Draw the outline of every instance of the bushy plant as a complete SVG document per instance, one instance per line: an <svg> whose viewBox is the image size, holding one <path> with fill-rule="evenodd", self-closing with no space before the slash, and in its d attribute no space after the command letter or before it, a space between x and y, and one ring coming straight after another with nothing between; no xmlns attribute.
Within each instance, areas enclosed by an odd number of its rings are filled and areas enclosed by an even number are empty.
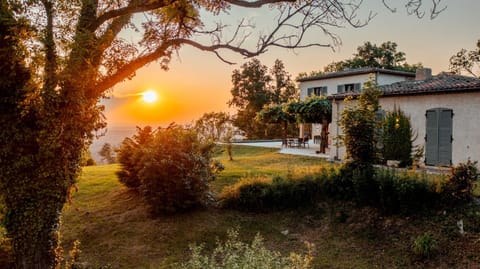
<svg viewBox="0 0 480 269"><path fill-rule="evenodd" d="M412 246L412 250L414 254L421 258L429 258L434 254L438 247L438 243L437 242L431 233L424 233L413 240Z"/></svg>
<svg viewBox="0 0 480 269"><path fill-rule="evenodd" d="M414 213L427 208L432 208L438 203L441 194L437 192L438 186L436 186L437 183L428 181L424 178L419 178L417 174L399 173L393 170L383 169L377 169L375 175L375 181L378 186L378 200L375 205L387 213Z"/></svg>
<svg viewBox="0 0 480 269"><path fill-rule="evenodd" d="M413 140L415 140L414 133L411 127L410 119L406 116L404 112L398 108L395 108L393 112L388 112L383 123L382 141L383 145L383 160L400 160L400 167L408 166L412 164L412 154Z"/></svg>
<svg viewBox="0 0 480 269"><path fill-rule="evenodd" d="M237 231L232 230L227 232L229 234L225 243L218 241L215 249L210 253L204 254L204 246L193 245L190 247L191 253L189 260L181 264L176 268L191 269L229 269L244 268L248 269L252 268L259 269L305 269L312 268L313 252L313 244L306 243L308 251L304 254L291 253L286 257L278 252L267 249L264 245L263 238L259 235L255 236L251 244L244 243L239 240Z"/></svg>
<svg viewBox="0 0 480 269"><path fill-rule="evenodd" d="M478 163L477 161L473 162L469 160L465 163L459 163L456 167L452 167L451 174L448 180L446 189L447 195L451 197L454 201L468 201L472 199L472 194L473 182L477 179L478 173L477 165Z"/></svg>
<svg viewBox="0 0 480 269"><path fill-rule="evenodd" d="M142 152L141 165L141 169L138 175L141 181L140 189L142 194L149 205L153 214L170 213L187 210L207 202L211 197L209 190L209 183L214 179L215 175L223 167L218 163L212 162L212 150L215 144L211 143L205 144L200 142L195 131L173 124L166 128L159 128L151 141Z"/></svg>
<svg viewBox="0 0 480 269"><path fill-rule="evenodd" d="M266 178L252 178L242 179L233 186L225 188L220 195L220 199L222 207L233 208L241 210L256 211L262 211L276 209L296 208L302 206L307 206L311 205L316 201L320 191L319 181L314 178L308 176L298 179L287 179L277 176L272 179Z"/></svg>
<svg viewBox="0 0 480 269"><path fill-rule="evenodd" d="M131 138L125 138L122 142L117 152L117 159L121 166L121 170L116 173L119 180L124 185L129 188L137 188L141 185L141 181L139 177L139 173L143 166L142 159L144 150L153 139L154 135L154 131L149 125L143 128L137 127L137 133Z"/></svg>

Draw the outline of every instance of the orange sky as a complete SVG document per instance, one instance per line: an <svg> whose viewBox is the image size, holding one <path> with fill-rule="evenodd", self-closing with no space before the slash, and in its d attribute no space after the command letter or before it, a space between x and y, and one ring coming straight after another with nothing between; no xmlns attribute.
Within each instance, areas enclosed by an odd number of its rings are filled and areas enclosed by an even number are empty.
<svg viewBox="0 0 480 269"><path fill-rule="evenodd" d="M169 71L161 70L158 64L154 63L138 71L134 79L117 85L112 92L113 98L102 101L106 106L105 114L110 127L121 126L167 125L171 122L190 123L206 112L219 111L232 111L226 103L230 99L231 79L232 71L238 68L245 60L235 55L228 56L239 64L231 66L220 61L212 54L185 47L180 50L179 56L173 58ZM453 54L462 48L473 49L480 36L478 28L480 17L477 13L480 8L480 1L474 0L445 1L449 8L433 21L426 18L419 20L412 16L408 17L400 4L398 13L388 13L381 5L380 0L369 0L366 7L380 12L367 27L360 29L345 28L337 31L342 39L343 45L335 52L326 48L313 48L291 51L272 49L258 58L266 65L271 67L275 59L282 59L288 72L294 77L300 72L307 72L321 69L330 62L349 58L355 51L356 47L367 41L379 44L385 41L395 41L398 45L398 50L406 53L408 62L412 64L420 62L425 66L433 68L433 73L448 71L448 61ZM154 89L159 93L159 100L151 105L141 101L138 94L148 89ZM260 18L260 23L267 23L262 10L250 10L244 14L252 18ZM318 38L320 42L326 39L319 35L312 38Z"/></svg>

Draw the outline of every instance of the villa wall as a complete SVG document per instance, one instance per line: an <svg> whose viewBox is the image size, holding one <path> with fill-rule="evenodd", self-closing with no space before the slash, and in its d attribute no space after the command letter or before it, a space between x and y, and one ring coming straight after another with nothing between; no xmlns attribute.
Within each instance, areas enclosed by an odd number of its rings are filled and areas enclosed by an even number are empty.
<svg viewBox="0 0 480 269"><path fill-rule="evenodd" d="M383 110L388 111L392 111L394 107L398 107L410 117L413 130L418 134L417 138L414 142L414 145L425 145L426 121L426 110L436 108L447 108L453 110L452 161L454 165L469 159L473 161L480 160L480 92L449 93L425 95L397 96L384 97L380 98L380 104ZM333 102L332 110L333 108L332 122L330 129L330 141L332 141L332 145L330 145L330 155L332 159L343 159L345 155L345 150L344 146L338 147L335 145L338 135L342 132L337 124L342 111L345 107L345 102L338 100Z"/></svg>

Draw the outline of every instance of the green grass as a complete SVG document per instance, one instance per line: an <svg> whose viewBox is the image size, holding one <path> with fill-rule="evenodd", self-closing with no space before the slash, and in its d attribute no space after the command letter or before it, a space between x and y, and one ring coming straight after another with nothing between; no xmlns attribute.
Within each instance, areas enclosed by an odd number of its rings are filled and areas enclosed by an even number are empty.
<svg viewBox="0 0 480 269"><path fill-rule="evenodd" d="M287 254L292 251L299 252L304 249L304 240L314 243L316 247L314 264L316 268L467 268L480 263L479 228L475 230L471 227L480 223L480 209L476 207L444 213L433 212L426 216L403 217L397 216L381 216L377 211L367 208L355 208L351 204L336 202L319 204L316 208L256 214L211 208L203 209L189 213L151 218L138 194L120 185L114 173L119 167L115 165L85 167L78 184L78 192L74 195L72 203L65 206L62 229L63 242L67 250L77 238L81 243L81 261L90 265L110 265L114 268L175 268L174 264L187 258L189 244L205 244L206 249L212 249L217 239L224 239L228 229L238 228L242 240L250 242L258 232L262 235L268 248ZM331 165L320 159L278 154L275 149L234 146L234 161L229 162L224 152L215 157L224 163L226 168L211 187L218 192L224 186L233 184L243 177L281 175L296 175L314 172ZM429 231L438 241L440 254L428 261L418 261L412 256L411 249L412 238ZM460 217L465 220L468 237L458 236L455 224ZM281 233L288 230L287 235Z"/></svg>
<svg viewBox="0 0 480 269"><path fill-rule="evenodd" d="M213 190L218 192L226 186L235 184L239 179L249 177L273 176L278 175L284 176L291 175L297 175L317 172L322 168L333 166L324 160L319 158L296 156L281 154L278 153L278 149L266 148L247 146L233 145L233 161L229 161L224 151L215 158L224 164L225 170L219 175L217 179L212 185Z"/></svg>

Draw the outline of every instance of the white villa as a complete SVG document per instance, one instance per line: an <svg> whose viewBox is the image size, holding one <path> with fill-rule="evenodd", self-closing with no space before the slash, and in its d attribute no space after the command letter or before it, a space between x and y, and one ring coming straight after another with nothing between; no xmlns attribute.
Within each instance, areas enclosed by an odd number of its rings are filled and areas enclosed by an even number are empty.
<svg viewBox="0 0 480 269"><path fill-rule="evenodd" d="M356 96L360 94L363 83L369 80L370 76L374 77L384 94L379 99L382 110L391 111L396 107L401 109L410 117L412 126L417 135L414 145L424 146L424 164L431 166L444 166L455 165L460 162L480 160L480 79L444 73L432 77L430 69L418 69L417 74L406 72L372 68L361 68L300 79L301 101L312 94L319 95L325 95L332 100L332 122L329 127L329 154L332 159L342 159L345 155L345 148L341 146L336 147L337 138L341 131L337 123L345 106L344 99L348 95ZM312 124L312 136L314 137L320 134L321 126Z"/></svg>

